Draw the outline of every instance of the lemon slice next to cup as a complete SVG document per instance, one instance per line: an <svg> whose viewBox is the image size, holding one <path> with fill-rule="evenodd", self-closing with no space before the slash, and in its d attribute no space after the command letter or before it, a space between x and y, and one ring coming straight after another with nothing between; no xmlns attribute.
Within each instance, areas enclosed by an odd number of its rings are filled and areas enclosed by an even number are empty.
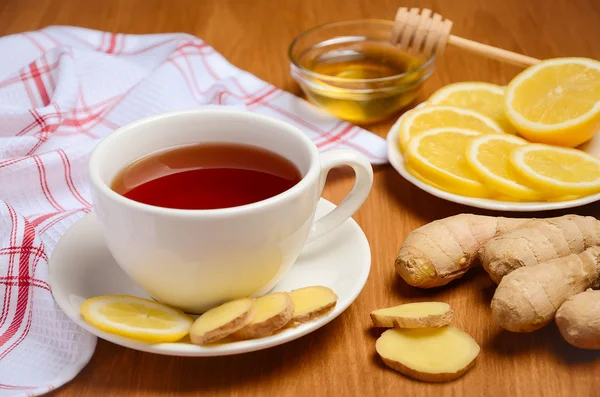
<svg viewBox="0 0 600 397"><path fill-rule="evenodd" d="M188 334L194 320L182 311L151 300L127 295L106 295L88 299L81 305L81 314L87 322L103 331L124 337L150 343L157 343L176 342Z"/></svg>

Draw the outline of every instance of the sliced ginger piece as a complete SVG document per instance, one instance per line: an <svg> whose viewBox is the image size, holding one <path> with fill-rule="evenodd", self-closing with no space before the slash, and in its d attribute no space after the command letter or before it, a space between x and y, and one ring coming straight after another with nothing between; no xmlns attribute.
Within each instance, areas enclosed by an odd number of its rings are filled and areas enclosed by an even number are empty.
<svg viewBox="0 0 600 397"><path fill-rule="evenodd" d="M191 341L195 344L204 344L211 343L224 338L243 328L254 319L255 312L252 299L244 298L222 304L207 311L197 318L191 327L190 334Z"/></svg>
<svg viewBox="0 0 600 397"><path fill-rule="evenodd" d="M414 379L430 382L445 382L458 378L467 372L474 364L480 348L476 341L468 334L457 328L449 326L439 328L391 329L384 332L376 342L376 350L386 365L395 370Z"/></svg>
<svg viewBox="0 0 600 397"><path fill-rule="evenodd" d="M237 339L250 339L259 338L270 335L274 332L282 328L289 323L293 316L294 310L294 304L288 293L272 293L254 299L253 303L255 314L252 320L244 327L233 334L233 337Z"/></svg>
<svg viewBox="0 0 600 397"><path fill-rule="evenodd" d="M337 300L337 295L329 288L322 286L311 286L294 290L289 293L294 305L293 321L297 323L305 323L325 314L335 307Z"/></svg>
<svg viewBox="0 0 600 397"><path fill-rule="evenodd" d="M439 327L447 325L452 321L453 316L453 312L447 303L439 302L417 302L404 304L393 307L375 310L370 315L374 326L378 327L395 328L393 327L406 328L416 328Z"/></svg>

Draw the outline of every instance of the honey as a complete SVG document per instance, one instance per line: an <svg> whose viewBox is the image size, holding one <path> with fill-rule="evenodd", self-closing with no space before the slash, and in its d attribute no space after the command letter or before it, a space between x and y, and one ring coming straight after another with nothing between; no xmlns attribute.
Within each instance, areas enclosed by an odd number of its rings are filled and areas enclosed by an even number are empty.
<svg viewBox="0 0 600 397"><path fill-rule="evenodd" d="M331 50L321 53L317 50L312 59L307 60L305 67L314 72L334 77L357 79L377 79L399 75L416 70L422 63L419 59L396 49L386 43L366 43L359 45L355 44L340 50Z"/></svg>
<svg viewBox="0 0 600 397"><path fill-rule="evenodd" d="M309 47L297 58L298 66L310 72L302 74L300 84L308 99L318 106L338 117L355 123L364 124L382 120L410 104L416 97L427 72L422 67L425 60L402 51L392 45L387 41L361 37L337 37Z"/></svg>

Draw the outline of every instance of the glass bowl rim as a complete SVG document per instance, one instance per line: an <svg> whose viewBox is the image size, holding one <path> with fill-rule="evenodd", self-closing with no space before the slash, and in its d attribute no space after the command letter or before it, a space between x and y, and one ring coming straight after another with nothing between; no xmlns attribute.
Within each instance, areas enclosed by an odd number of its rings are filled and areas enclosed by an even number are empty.
<svg viewBox="0 0 600 397"><path fill-rule="evenodd" d="M315 72L305 68L299 65L292 53L299 40L315 32L328 27L350 25L360 23L374 23L384 25L393 26L394 22L388 20L372 18L360 19L332 22L327 23L315 26L295 36L288 48L288 57L293 67L297 68L308 75L321 80L326 80L334 82L347 83L376 83L387 82L413 75L421 72L429 68L435 61L435 54L431 54L428 59L424 62L416 69L407 72L385 77L366 79L354 79L327 75Z"/></svg>

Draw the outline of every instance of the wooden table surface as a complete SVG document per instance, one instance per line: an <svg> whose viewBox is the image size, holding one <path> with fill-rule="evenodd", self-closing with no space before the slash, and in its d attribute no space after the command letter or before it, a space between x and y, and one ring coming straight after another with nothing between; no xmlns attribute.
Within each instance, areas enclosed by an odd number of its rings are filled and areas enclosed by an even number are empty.
<svg viewBox="0 0 600 397"><path fill-rule="evenodd" d="M481 270L472 271L460 281L435 290L419 290L408 286L394 273L393 262L401 242L411 230L429 221L463 212L484 212L438 199L409 184L389 166L376 167L374 187L370 197L355 217L369 239L372 249L372 271L363 292L344 314L323 328L296 341L263 351L223 358L175 358L137 352L100 340L96 352L88 366L69 384L54 392L56 396L158 395L203 394L213 396L472 396L600 396L600 354L575 349L563 341L554 325L530 334L513 334L502 330L491 321L489 304L494 288L488 276ZM583 56L600 59L600 2L593 0L416 1L368 0L253 0L75 0L53 1L31 0L0 0L0 35L36 29L49 25L72 25L125 33L187 32L201 37L236 65L284 89L299 93L290 75L286 50L293 37L308 28L327 22L371 17L391 19L399 5L431 8L454 21L453 33L539 58L563 56ZM409 379L385 367L374 352L376 334L372 331L368 314L373 309L419 299L445 300L455 309L455 324L472 335L483 348L475 367L462 378L448 384L428 384ZM450 48L425 87L421 100L441 86L455 81L480 80L505 84L517 73L518 69ZM352 176L344 171L331 176L324 195L335 203L342 199L352 184ZM600 204L592 204L571 212L600 216ZM393 120L368 128L384 137ZM554 212L535 215L548 216L559 214Z"/></svg>

